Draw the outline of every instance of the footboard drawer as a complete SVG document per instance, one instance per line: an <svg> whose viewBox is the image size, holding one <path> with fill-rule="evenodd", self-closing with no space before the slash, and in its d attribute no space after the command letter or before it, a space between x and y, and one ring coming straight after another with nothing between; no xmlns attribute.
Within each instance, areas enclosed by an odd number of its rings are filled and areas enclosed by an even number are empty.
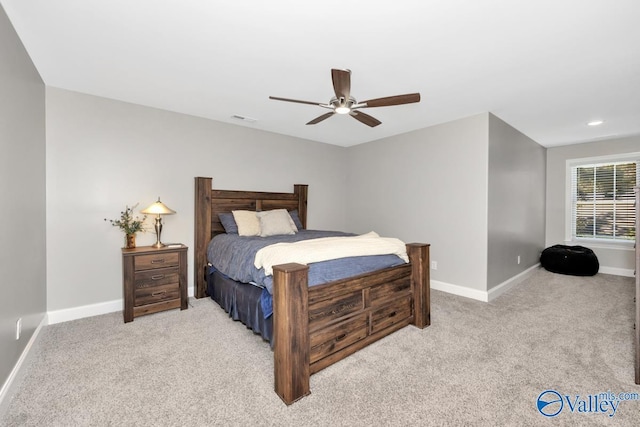
<svg viewBox="0 0 640 427"><path fill-rule="evenodd" d="M309 327L311 331L319 327L323 327L330 322L339 318L353 314L364 309L364 304L362 291L357 291L340 295L310 304L309 309Z"/></svg>
<svg viewBox="0 0 640 427"><path fill-rule="evenodd" d="M379 309L371 312L371 326L372 334L402 322L409 323L412 316L412 301L410 297L402 298L397 301Z"/></svg>
<svg viewBox="0 0 640 427"><path fill-rule="evenodd" d="M365 338L368 334L367 314L361 314L327 328L319 330L311 334L310 341L310 363L313 363L350 345Z"/></svg>
<svg viewBox="0 0 640 427"><path fill-rule="evenodd" d="M407 274L407 276L393 281L372 287L369 291L369 299L371 307L381 306L398 298L406 296L411 297L411 285L410 278Z"/></svg>

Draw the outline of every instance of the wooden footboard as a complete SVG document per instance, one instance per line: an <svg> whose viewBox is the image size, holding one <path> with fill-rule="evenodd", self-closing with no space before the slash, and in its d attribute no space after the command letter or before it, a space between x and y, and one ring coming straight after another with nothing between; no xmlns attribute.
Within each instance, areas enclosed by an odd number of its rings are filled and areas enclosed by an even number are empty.
<svg viewBox="0 0 640 427"><path fill-rule="evenodd" d="M286 404L290 404L310 393L310 375L340 360L370 344L409 324L422 328L430 324L429 244L407 244L410 264L395 267L309 288L307 280L308 267L298 264L287 264L274 267L274 375L275 391Z"/></svg>

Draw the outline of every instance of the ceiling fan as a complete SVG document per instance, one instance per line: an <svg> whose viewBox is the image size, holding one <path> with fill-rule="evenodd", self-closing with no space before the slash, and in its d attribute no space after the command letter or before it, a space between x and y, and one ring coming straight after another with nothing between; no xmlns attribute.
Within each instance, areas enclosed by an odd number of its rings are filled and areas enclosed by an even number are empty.
<svg viewBox="0 0 640 427"><path fill-rule="evenodd" d="M351 77L351 70L332 69L331 72L335 95L327 104L315 102L270 96L269 99L306 104L316 105L333 111L325 113L306 123L308 125L313 125L323 121L336 114L348 114L368 126L374 127L382 123L379 120L361 111L362 108L379 107L398 105L420 102L420 93L415 93L371 99L363 102L358 102L350 95Z"/></svg>

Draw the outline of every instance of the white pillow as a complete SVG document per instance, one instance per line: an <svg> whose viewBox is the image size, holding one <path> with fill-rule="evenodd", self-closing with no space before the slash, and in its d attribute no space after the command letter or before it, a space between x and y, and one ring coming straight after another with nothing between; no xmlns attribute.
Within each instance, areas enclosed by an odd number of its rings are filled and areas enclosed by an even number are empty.
<svg viewBox="0 0 640 427"><path fill-rule="evenodd" d="M238 227L238 234L241 236L260 236L260 222L256 214L257 213L253 211L241 210L232 211L234 219Z"/></svg>
<svg viewBox="0 0 640 427"><path fill-rule="evenodd" d="M266 211L256 213L259 220L260 236L264 237L276 235L288 235L295 234L298 230L290 215L286 209L278 209L274 210Z"/></svg>

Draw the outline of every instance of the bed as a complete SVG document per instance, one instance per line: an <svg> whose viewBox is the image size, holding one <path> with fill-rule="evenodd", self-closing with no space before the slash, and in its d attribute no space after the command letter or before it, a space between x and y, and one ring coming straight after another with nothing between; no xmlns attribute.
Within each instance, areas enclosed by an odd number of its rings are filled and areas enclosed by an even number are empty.
<svg viewBox="0 0 640 427"><path fill-rule="evenodd" d="M410 243L406 245L408 263L309 287L309 266L295 263L286 263L273 266L272 305L273 314L264 328L272 328L271 343L274 355L274 385L276 393L288 405L310 394L310 376L372 343L410 324L422 329L430 325L429 244ZM213 237L226 232L218 216L235 210L266 211L281 209L297 212L300 226L306 230L308 185L295 184L293 193L223 190L213 189L211 177L195 177L195 239L194 244L195 298L208 297L207 282L211 272L206 252ZM261 292L254 285L236 283L228 278L218 275L217 280L246 292L246 298L254 298ZM233 295L235 299L245 298L244 294Z"/></svg>

